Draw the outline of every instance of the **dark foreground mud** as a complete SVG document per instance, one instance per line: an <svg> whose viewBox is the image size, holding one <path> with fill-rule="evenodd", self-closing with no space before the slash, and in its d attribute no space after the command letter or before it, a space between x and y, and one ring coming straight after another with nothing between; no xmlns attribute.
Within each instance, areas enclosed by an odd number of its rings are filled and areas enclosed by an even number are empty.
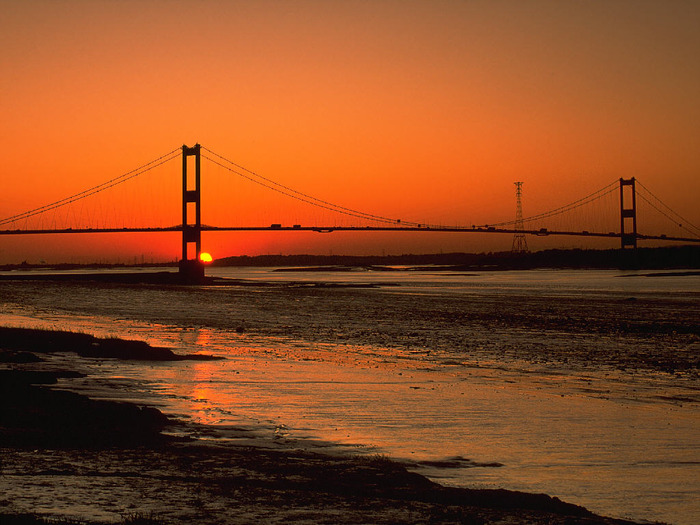
<svg viewBox="0 0 700 525"><path fill-rule="evenodd" d="M62 341L50 351L71 351L89 335L61 333L2 331L0 354L7 363L0 372L0 523L38 523L35 513L93 523L121 521L125 523L190 523L213 524L266 523L446 523L621 524L629 522L598 517L584 509L547 496L500 490L474 490L442 487L384 457L338 457L297 450L271 450L260 447L218 446L169 436L167 432L185 424L167 417L156 409L128 403L94 400L78 394L53 389L48 385L75 372L63 370L23 370L23 363L42 359L27 342L46 348L46 338Z"/></svg>
<svg viewBox="0 0 700 525"><path fill-rule="evenodd" d="M114 338L98 338L90 335L61 331L0 327L0 362L10 362L25 359L31 360L30 353L73 352L82 357L103 358L112 358L128 360L151 361L212 360L218 358L199 354L179 355L166 348L153 347L142 341L126 340Z"/></svg>

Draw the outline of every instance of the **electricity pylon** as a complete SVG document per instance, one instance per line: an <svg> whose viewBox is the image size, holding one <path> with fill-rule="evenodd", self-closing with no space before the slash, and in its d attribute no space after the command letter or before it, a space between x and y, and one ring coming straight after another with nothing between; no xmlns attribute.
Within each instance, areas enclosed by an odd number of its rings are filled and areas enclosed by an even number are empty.
<svg viewBox="0 0 700 525"><path fill-rule="evenodd" d="M524 232L524 226L522 210L522 204L521 199L523 182L515 182L516 188L516 211L515 228L516 232L513 237L512 248L512 253L524 253L529 252Z"/></svg>

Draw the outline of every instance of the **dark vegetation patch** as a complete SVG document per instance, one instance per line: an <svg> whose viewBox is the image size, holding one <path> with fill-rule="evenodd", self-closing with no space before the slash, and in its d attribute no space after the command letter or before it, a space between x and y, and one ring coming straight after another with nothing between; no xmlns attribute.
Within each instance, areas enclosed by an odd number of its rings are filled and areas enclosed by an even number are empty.
<svg viewBox="0 0 700 525"><path fill-rule="evenodd" d="M30 513L14 514L9 514L0 513L0 524L5 525L105 525L104 522L98 522L79 519L63 518L59 518ZM125 517L113 525L163 525L167 523L157 518L139 514L125 516Z"/></svg>
<svg viewBox="0 0 700 525"><path fill-rule="evenodd" d="M49 353L54 352L74 352L83 357L100 358L114 358L126 360L157 361L206 360L219 359L213 356L196 354L184 355L179 355L166 348L154 347L142 341L126 340L115 338L98 338L91 335L64 331L0 327L0 350L15 352Z"/></svg>
<svg viewBox="0 0 700 525"><path fill-rule="evenodd" d="M20 364L36 363L44 361L43 359L31 352L8 350L0 349L0 363L4 363L11 364L9 363Z"/></svg>
<svg viewBox="0 0 700 525"><path fill-rule="evenodd" d="M600 268L647 269L696 269L700 268L700 246L688 245L630 250L609 249L605 250L553 249L527 253L497 252L481 253L412 254L377 256L311 255L280 255L238 256L217 259L212 265L217 266L238 266L307 267L313 270L316 267L326 267L342 271L349 267L359 267L370 268L391 265L402 266L406 265L439 265L450 271L495 270L546 268ZM437 269L431 266L430 270Z"/></svg>
<svg viewBox="0 0 700 525"><path fill-rule="evenodd" d="M78 373L68 371L64 372L0 370L0 446L57 448L70 447L98 448L116 446L151 446L161 444L166 440L161 431L169 422L168 418L155 408L141 407L128 403L94 400L76 393L51 389L40 386L55 383L59 377L80 377Z"/></svg>

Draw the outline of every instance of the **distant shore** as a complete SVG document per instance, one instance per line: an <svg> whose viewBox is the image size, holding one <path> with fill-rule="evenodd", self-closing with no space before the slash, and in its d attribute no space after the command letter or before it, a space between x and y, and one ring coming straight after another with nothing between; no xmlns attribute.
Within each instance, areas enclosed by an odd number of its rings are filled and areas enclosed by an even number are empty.
<svg viewBox="0 0 700 525"><path fill-rule="evenodd" d="M611 250L555 249L524 253L501 252L471 253L411 254L378 256L329 255L279 255L237 256L218 258L210 265L217 267L348 267L378 268L392 266L440 266L444 268L463 271L476 270L480 271L547 268L558 269L646 269L650 270L673 269L700 270L700 245L684 245L671 247L641 248L634 250L609 249ZM178 262L164 263L119 264L100 263L84 264L71 263L49 264L25 263L0 265L0 271L44 270L65 271L90 269L97 270L127 270L131 268L177 268Z"/></svg>
<svg viewBox="0 0 700 525"><path fill-rule="evenodd" d="M88 334L0 327L0 450L2 454L2 485L35 480L37 492L57 484L65 490L66 478L77 490L109 490L110 505L130 509L122 523L247 523L265 521L293 523L323 522L344 523L372 522L395 523L464 523L481 524L499 522L560 525L627 524L632 522L599 517L579 506L568 504L550 496L501 490L474 490L442 487L382 456L339 457L297 450L275 450L246 446L211 446L190 438L176 438L166 431L188 426L152 407L123 402L93 400L82 395L50 387L61 378L79 377L79 372L55 368L46 357L47 353L72 353L92 359L179 360L203 356L177 356L169 350L151 347L144 342L94 338ZM32 494L23 494L24 506L7 501L0 513L0 523L27 524L46 523L26 507ZM163 510L154 513L137 506L145 500L134 500L132 487L144 484ZM69 514L63 523L94 523Z"/></svg>

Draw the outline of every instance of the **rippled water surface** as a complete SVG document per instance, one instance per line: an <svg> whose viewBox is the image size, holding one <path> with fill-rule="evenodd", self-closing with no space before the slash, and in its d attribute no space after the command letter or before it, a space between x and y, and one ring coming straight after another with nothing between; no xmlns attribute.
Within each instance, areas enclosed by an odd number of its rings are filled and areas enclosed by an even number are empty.
<svg viewBox="0 0 700 525"><path fill-rule="evenodd" d="M287 272L253 269L210 269L211 274L238 280L228 287L168 287L38 282L0 282L1 323L7 325L51 327L144 340L183 352L207 352L227 357L224 361L147 364L84 360L80 363L94 374L88 379L66 381L65 386L97 395L122 396L157 404L162 410L221 428L233 440L257 439L281 446L308 446L383 453L410 462L416 470L447 484L545 492L607 515L690 524L700 515L699 360L700 278L696 275L645 275L612 271L528 271L464 273L418 271Z"/></svg>

